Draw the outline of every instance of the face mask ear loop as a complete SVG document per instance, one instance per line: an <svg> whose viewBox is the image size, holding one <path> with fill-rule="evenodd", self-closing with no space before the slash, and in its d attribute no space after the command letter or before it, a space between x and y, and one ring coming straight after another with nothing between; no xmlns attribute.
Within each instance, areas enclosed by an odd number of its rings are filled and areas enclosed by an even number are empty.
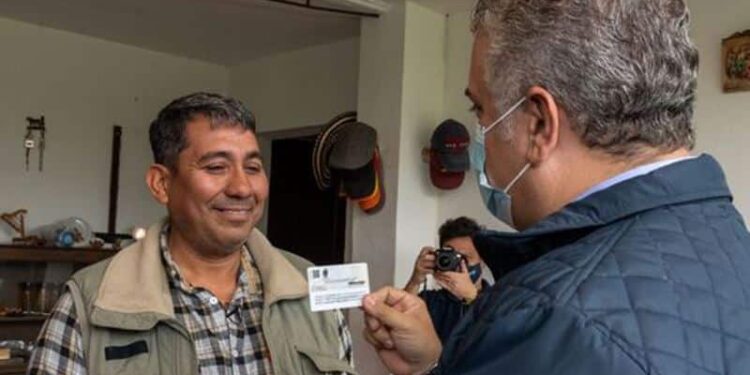
<svg viewBox="0 0 750 375"><path fill-rule="evenodd" d="M504 191L507 194L510 190L517 182L528 170L531 166L531 163L527 163L524 167L508 185Z"/></svg>
<svg viewBox="0 0 750 375"><path fill-rule="evenodd" d="M526 97L524 97L517 102L504 114L494 122L486 128L482 129L483 134L486 134L508 117L519 107L526 101Z"/></svg>

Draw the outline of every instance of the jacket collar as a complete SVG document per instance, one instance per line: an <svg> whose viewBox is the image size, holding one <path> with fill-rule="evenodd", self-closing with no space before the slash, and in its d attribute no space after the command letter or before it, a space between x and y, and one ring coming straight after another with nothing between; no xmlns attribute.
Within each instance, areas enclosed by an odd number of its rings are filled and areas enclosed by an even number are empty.
<svg viewBox="0 0 750 375"><path fill-rule="evenodd" d="M527 230L517 233L508 233L492 231L482 231L474 237L475 244L482 258L492 271L496 279L518 267L539 257L554 249L576 241L596 229L644 212L666 206L713 199L732 199L723 171L717 161L709 155L703 155L697 158L683 161L659 169L651 173L628 180L592 195L582 200L571 203Z"/></svg>
<svg viewBox="0 0 750 375"><path fill-rule="evenodd" d="M92 323L107 327L141 330L151 329L159 320L175 320L174 309L166 272L161 257L159 246L159 238L161 230L167 218L149 227L145 238L127 247L114 256L106 269L95 300L91 317ZM261 275L266 306L283 299L294 299L306 296L308 292L306 279L285 257L280 250L274 247L259 230L253 229L246 243Z"/></svg>
<svg viewBox="0 0 750 375"><path fill-rule="evenodd" d="M308 285L305 277L283 254L282 250L275 248L259 230L254 229L246 243L254 260L258 268L263 286L265 305L268 306L276 302L281 300L302 298L308 295Z"/></svg>

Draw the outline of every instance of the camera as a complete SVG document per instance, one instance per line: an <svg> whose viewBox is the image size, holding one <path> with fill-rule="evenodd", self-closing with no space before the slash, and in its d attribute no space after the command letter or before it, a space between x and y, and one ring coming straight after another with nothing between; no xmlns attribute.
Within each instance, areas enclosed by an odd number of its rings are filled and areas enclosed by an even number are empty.
<svg viewBox="0 0 750 375"><path fill-rule="evenodd" d="M465 257L454 249L449 247L446 247L435 250L435 270L443 272L450 271L459 271L461 267L461 262L465 261Z"/></svg>

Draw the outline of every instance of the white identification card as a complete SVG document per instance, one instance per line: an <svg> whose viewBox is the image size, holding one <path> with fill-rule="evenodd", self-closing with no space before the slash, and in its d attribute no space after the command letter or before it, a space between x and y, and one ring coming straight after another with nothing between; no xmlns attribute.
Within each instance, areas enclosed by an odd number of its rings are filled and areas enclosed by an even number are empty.
<svg viewBox="0 0 750 375"><path fill-rule="evenodd" d="M364 296L370 292L368 268L366 263L357 263L339 265L308 267L307 272L311 308L313 312L360 307Z"/></svg>

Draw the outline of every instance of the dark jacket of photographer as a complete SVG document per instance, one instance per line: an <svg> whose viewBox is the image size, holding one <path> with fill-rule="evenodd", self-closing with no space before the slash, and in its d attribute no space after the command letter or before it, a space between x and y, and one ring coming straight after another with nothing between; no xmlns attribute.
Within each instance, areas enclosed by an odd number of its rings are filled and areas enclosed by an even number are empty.
<svg viewBox="0 0 750 375"><path fill-rule="evenodd" d="M425 301L434 327L441 341L445 343L461 319L469 309L471 305L458 298L447 290L443 289L437 290L426 290L419 293L419 297ZM481 289L477 297L478 298L482 291L486 290L491 286L483 278L481 281Z"/></svg>

